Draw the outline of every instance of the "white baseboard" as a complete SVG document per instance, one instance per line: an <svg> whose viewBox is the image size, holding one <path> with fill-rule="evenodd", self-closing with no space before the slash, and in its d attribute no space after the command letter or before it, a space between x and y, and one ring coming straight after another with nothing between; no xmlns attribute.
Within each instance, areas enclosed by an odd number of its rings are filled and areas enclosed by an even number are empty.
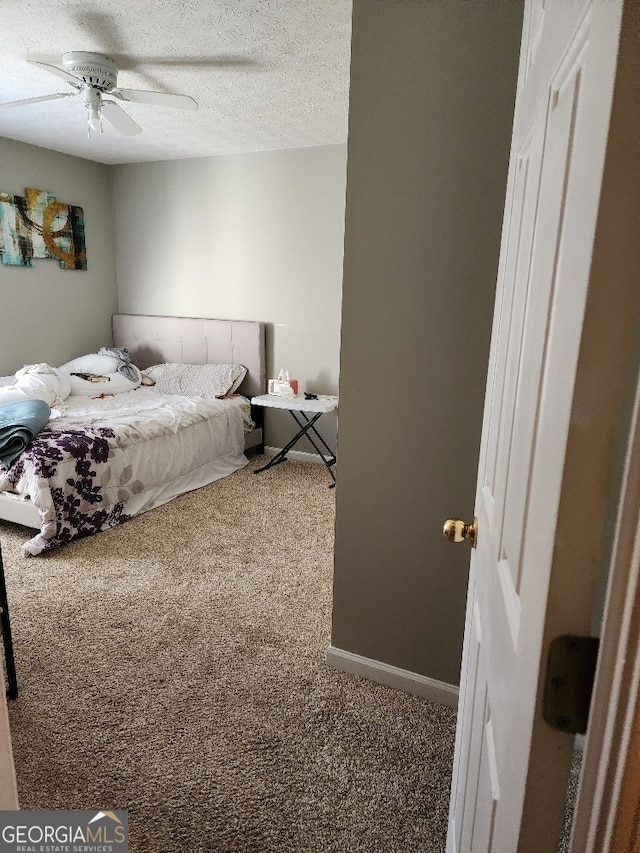
<svg viewBox="0 0 640 853"><path fill-rule="evenodd" d="M336 669L358 676L364 677L376 682L410 694L418 696L451 708L457 709L458 703L459 687L443 682L372 659L367 658L329 645L326 657L327 664Z"/></svg>
<svg viewBox="0 0 640 853"><path fill-rule="evenodd" d="M322 463L322 460L319 455L313 452L309 452L290 450L287 454L287 458L292 458L290 459L306 462L313 462ZM265 446L264 451L264 455L273 456L280 452L281 448Z"/></svg>

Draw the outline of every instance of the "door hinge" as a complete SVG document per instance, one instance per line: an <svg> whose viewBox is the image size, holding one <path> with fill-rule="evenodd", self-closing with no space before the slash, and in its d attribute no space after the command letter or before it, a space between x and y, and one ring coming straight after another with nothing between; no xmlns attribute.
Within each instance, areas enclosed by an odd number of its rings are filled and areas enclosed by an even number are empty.
<svg viewBox="0 0 640 853"><path fill-rule="evenodd" d="M548 724L555 729L569 733L586 733L600 640L595 637L582 637L570 635L556 637L551 643L549 649L543 699L543 717Z"/></svg>

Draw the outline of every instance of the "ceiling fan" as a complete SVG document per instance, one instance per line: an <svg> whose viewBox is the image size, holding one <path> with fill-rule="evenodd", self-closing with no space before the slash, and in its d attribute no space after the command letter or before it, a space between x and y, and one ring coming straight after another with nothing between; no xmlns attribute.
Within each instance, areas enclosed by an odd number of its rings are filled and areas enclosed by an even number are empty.
<svg viewBox="0 0 640 853"><path fill-rule="evenodd" d="M189 96L141 90L117 88L118 64L112 59L104 55L90 52L73 51L63 54L62 59L63 68L40 62L33 62L49 72L65 80L74 90L73 92L57 93L0 104L0 108L14 107L78 95L82 95L88 114L88 136L91 137L91 129L102 133L102 118L105 118L121 135L130 136L140 133L142 129L119 105L116 101L106 99L105 95L126 102L132 102L156 105L194 111L198 108L197 102Z"/></svg>

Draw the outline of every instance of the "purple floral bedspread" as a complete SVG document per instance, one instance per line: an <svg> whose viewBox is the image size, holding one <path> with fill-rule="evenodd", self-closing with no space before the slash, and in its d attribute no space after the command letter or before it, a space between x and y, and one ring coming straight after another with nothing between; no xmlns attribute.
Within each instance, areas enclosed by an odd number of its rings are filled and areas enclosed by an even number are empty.
<svg viewBox="0 0 640 853"><path fill-rule="evenodd" d="M58 433L45 428L37 435L23 454L7 471L0 470L0 488L12 488L21 480L30 482L32 499L44 514L41 534L32 541L33 545L27 552L34 554L57 547L74 539L102 531L128 520L129 516L124 511L125 501L110 502L104 489L111 478L109 461L118 445L115 430L103 427L85 427ZM128 483L128 490L120 476L121 496L125 500L131 488L134 492L143 488L139 483ZM41 500L43 491L50 492L51 508L42 510L47 501Z"/></svg>

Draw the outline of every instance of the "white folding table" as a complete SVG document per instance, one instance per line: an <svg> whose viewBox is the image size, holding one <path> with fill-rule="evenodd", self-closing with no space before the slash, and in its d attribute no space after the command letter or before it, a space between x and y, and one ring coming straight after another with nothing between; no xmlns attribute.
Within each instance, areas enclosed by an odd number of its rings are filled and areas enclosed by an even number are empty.
<svg viewBox="0 0 640 853"><path fill-rule="evenodd" d="M338 408L338 396L318 395L316 399L306 399L303 393L290 398L267 394L251 398L252 405L288 410L298 427L298 430L291 440L263 466L254 470L256 474L268 469L286 460L287 454L302 437L306 436L325 466L332 480L330 488L335 487L336 479L332 467L336 462L336 456L314 426L321 416ZM319 448L318 443L324 448L326 454Z"/></svg>

